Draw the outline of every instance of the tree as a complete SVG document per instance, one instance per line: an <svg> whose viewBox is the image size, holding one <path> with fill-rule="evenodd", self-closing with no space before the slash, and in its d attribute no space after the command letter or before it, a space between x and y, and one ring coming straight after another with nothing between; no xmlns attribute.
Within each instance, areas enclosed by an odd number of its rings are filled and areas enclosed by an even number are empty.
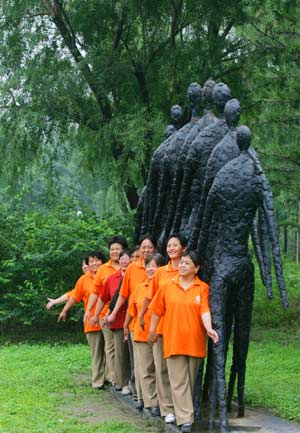
<svg viewBox="0 0 300 433"><path fill-rule="evenodd" d="M25 1L7 0L1 6L1 59L1 101L2 110L0 132L1 153L7 156L1 160L2 176L7 179L11 173L18 179L26 166L41 156L46 148L52 148L55 160L55 143L59 146L70 143L81 152L83 165L106 178L115 177L119 179L118 189L124 188L131 207L136 205L138 189L144 182L153 150L162 139L162 134L170 106L174 103L185 104L186 88L191 81L203 82L210 76L227 82L233 87L233 94L239 95L244 61L244 40L236 33L236 28L249 20L247 1L220 1L168 0L163 2L156 0L123 0L115 1L77 0L63 1L55 0Z"/></svg>

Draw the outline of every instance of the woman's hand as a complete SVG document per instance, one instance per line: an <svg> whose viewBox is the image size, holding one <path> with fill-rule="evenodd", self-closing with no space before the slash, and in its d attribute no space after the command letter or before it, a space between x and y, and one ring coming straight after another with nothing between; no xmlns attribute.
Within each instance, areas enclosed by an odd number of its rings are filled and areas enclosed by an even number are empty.
<svg viewBox="0 0 300 433"><path fill-rule="evenodd" d="M61 320L65 321L67 316L67 312L63 310L62 310L58 317L58 320L56 321L60 322Z"/></svg>
<svg viewBox="0 0 300 433"><path fill-rule="evenodd" d="M207 330L207 335L212 339L214 344L215 344L219 341L219 337L216 331L212 329L211 330Z"/></svg>
<svg viewBox="0 0 300 433"><path fill-rule="evenodd" d="M148 337L148 343L153 344L156 342L158 335L153 331L151 332L150 330Z"/></svg>
<svg viewBox="0 0 300 433"><path fill-rule="evenodd" d="M124 327L124 342L128 340L129 330L129 328L128 327Z"/></svg>
<svg viewBox="0 0 300 433"><path fill-rule="evenodd" d="M51 298L48 298L48 303L46 305L46 309L49 310L55 305L55 300Z"/></svg>
<svg viewBox="0 0 300 433"><path fill-rule="evenodd" d="M89 322L90 326L94 326L98 324L99 324L99 318L98 316L94 316L90 318Z"/></svg>

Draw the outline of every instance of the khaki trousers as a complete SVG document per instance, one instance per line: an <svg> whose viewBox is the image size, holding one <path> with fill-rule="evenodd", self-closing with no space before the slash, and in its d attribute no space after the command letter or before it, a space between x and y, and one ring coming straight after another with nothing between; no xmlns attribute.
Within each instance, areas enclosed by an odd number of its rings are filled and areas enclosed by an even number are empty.
<svg viewBox="0 0 300 433"><path fill-rule="evenodd" d="M92 387L95 388L100 387L104 385L105 371L105 360L104 343L104 339L102 331L97 331L93 332L89 332L85 334L91 351L92 363Z"/></svg>
<svg viewBox="0 0 300 433"><path fill-rule="evenodd" d="M136 367L137 365L136 376L138 376L142 392L144 403L144 407L147 408L158 406L158 401L157 397L156 384L155 369L153 356L152 345L146 342L135 342L137 360Z"/></svg>
<svg viewBox="0 0 300 433"><path fill-rule="evenodd" d="M105 346L106 366L106 370L105 375L107 380L112 383L114 384L116 382L115 379L114 358L115 356L114 347L114 339L113 332L110 328L106 327L105 326L102 330L105 342Z"/></svg>
<svg viewBox="0 0 300 433"><path fill-rule="evenodd" d="M130 368L129 353L127 341L124 343L124 332L123 328L121 329L113 329L114 344L115 360L114 358L115 376L116 384L119 386L128 386L130 378Z"/></svg>
<svg viewBox="0 0 300 433"><path fill-rule="evenodd" d="M174 412L170 383L169 379L167 366L166 359L164 359L163 348L163 338L160 334L156 341L153 345L153 354L155 367L156 381L157 392L160 410L161 415L164 416Z"/></svg>
<svg viewBox="0 0 300 433"><path fill-rule="evenodd" d="M182 355L175 355L166 359L172 394L173 404L174 404L177 426L186 423L194 423L194 413L193 400L194 388L199 368L203 358L200 358Z"/></svg>
<svg viewBox="0 0 300 433"><path fill-rule="evenodd" d="M137 357L136 348L137 343L133 341L133 331L131 334L131 338L133 345L133 351L134 365L135 383L136 390L138 401L143 400L142 390L141 387L140 378L138 373L138 369L137 365L138 361Z"/></svg>

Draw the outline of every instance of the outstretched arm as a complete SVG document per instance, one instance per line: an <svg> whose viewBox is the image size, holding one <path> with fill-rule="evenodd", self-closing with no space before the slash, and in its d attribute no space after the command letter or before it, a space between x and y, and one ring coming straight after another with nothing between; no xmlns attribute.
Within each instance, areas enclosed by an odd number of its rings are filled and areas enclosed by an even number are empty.
<svg viewBox="0 0 300 433"><path fill-rule="evenodd" d="M61 312L58 317L58 322L62 321L61 320L65 321L66 319L67 313L72 306L76 303L76 300L71 296Z"/></svg>
<svg viewBox="0 0 300 433"><path fill-rule="evenodd" d="M48 303L46 305L46 309L49 310L55 305L59 305L60 304L68 301L68 299L67 294L65 294L59 297L54 299L50 298L48 298Z"/></svg>

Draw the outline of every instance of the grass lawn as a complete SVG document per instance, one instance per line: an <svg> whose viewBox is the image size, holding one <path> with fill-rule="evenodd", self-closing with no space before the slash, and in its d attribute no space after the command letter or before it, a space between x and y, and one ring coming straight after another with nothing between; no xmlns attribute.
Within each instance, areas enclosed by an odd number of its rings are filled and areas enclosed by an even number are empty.
<svg viewBox="0 0 300 433"><path fill-rule="evenodd" d="M115 401L108 391L94 391L88 385L90 378L90 356L88 346L84 344L61 345L17 344L3 344L0 348L0 433L143 433L152 431L146 422L117 406Z"/></svg>
<svg viewBox="0 0 300 433"><path fill-rule="evenodd" d="M0 433L9 433L142 433L152 431L144 422L127 411L122 412L108 391L96 392L89 387L90 363L89 350L86 344L9 344L5 343L0 346ZM293 420L300 420L300 371L299 367L300 351L300 333L291 335L258 329L253 332L247 365L246 400L249 405L269 408L282 417Z"/></svg>

